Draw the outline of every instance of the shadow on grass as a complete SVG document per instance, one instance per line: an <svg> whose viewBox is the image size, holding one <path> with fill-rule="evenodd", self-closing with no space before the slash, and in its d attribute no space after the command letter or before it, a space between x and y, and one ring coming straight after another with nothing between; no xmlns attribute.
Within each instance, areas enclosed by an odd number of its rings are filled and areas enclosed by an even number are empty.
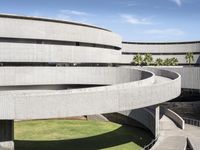
<svg viewBox="0 0 200 150"><path fill-rule="evenodd" d="M125 126L123 126L119 128L110 132L94 136L84 138L74 139L59 140L47 141L34 141L16 140L15 143L15 149L18 150L93 150L107 148L124 144L131 142L132 142L142 147L150 142L152 138L147 132L140 129L133 128Z"/></svg>

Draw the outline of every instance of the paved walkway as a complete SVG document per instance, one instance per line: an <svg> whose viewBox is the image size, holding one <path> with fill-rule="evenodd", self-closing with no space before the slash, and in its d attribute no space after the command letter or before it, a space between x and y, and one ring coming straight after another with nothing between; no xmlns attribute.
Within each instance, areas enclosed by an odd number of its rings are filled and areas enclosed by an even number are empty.
<svg viewBox="0 0 200 150"><path fill-rule="evenodd" d="M182 130L176 126L176 124L170 119L167 116L163 115L160 120L160 136L157 142L153 148L151 149L154 150L185 150L185 148L187 144L187 138L188 138L192 145L194 149L195 150L200 150L200 128L198 127L186 124L184 130Z"/></svg>

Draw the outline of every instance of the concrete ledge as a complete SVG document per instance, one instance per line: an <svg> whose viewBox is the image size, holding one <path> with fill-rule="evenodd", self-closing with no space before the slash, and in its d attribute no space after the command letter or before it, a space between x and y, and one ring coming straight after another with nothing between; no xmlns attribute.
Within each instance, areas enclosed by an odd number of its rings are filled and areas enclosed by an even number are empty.
<svg viewBox="0 0 200 150"><path fill-rule="evenodd" d="M8 141L4 142L0 142L0 150L14 150L14 142L12 141Z"/></svg>
<svg viewBox="0 0 200 150"><path fill-rule="evenodd" d="M95 114L97 115L87 115L87 120L92 120L105 121L109 121L106 117L100 114Z"/></svg>

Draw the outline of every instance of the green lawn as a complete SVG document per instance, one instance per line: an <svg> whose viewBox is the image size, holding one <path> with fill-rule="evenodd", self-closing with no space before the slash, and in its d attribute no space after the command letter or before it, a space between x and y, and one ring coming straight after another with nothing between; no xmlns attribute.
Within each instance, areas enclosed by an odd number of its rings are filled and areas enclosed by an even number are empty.
<svg viewBox="0 0 200 150"><path fill-rule="evenodd" d="M31 121L15 122L15 146L16 150L94 150L98 149L111 150L136 150L141 148L141 146L145 145L150 142L151 136L144 131L140 129L126 126L121 126L121 125L109 122L94 121L76 120L42 120L38 121Z"/></svg>

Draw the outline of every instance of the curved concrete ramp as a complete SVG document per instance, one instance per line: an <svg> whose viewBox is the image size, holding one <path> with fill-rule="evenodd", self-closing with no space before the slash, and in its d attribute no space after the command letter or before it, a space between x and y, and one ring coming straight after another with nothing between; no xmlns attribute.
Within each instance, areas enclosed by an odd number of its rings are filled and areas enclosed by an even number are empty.
<svg viewBox="0 0 200 150"><path fill-rule="evenodd" d="M5 79L0 82L3 86L16 85L12 88L16 88L21 85L56 85L62 82L68 84L68 83L85 84L87 80L91 85L91 83L99 85L108 85L99 87L87 88L68 90L20 90L2 91L0 94L0 119L31 119L54 118L58 118L83 115L100 114L134 109L153 105L167 101L179 96L181 87L181 79L179 75L169 71L165 76L157 77L153 72L147 71L143 71L139 69L128 68L90 67L73 67L69 69L68 67L55 68L48 67L44 69L44 67L36 67L32 70L28 67L11 67L6 68L2 67L0 70L3 74L7 73L8 75ZM19 68L21 74L16 74ZM44 77L41 77L45 74L45 70L48 74ZM62 73L56 75L60 70Z"/></svg>

